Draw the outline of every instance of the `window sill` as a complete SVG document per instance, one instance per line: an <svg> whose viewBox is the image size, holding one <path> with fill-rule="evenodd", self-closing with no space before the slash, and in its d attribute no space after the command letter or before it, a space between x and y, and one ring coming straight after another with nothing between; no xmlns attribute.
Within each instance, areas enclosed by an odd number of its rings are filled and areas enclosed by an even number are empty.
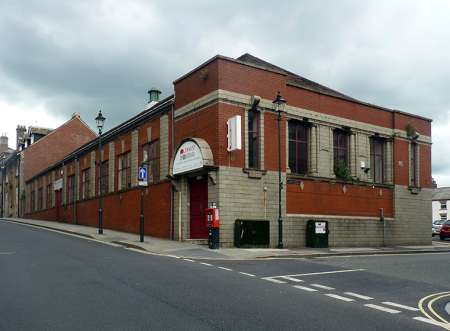
<svg viewBox="0 0 450 331"><path fill-rule="evenodd" d="M265 170L258 169L252 168L243 168L243 172L247 174L248 176L248 178L259 179L260 179L268 172Z"/></svg>
<svg viewBox="0 0 450 331"><path fill-rule="evenodd" d="M314 176L309 175L305 174L291 174L293 173L287 175L287 184L293 183L292 184L296 183L301 180L310 180L326 182L333 184L337 183L342 184L357 185L362 186L366 186L382 188L387 188L391 189L394 188L394 184L387 184L370 182L357 180L356 179L352 180L348 180L337 178L333 178Z"/></svg>

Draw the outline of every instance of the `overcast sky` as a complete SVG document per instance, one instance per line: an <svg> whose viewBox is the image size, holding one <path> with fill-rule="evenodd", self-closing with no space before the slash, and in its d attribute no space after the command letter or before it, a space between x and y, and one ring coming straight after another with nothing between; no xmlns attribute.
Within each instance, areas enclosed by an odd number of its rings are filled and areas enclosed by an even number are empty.
<svg viewBox="0 0 450 331"><path fill-rule="evenodd" d="M100 107L107 118L106 131L142 110L148 98L147 90L155 86L162 91L162 97L172 94L174 80L216 54L236 57L246 52L361 100L433 118L433 176L440 186L450 186L450 0L421 1L359 1L244 1L131 1L92 1L0 0L0 132L6 132L14 148L16 124L56 127L69 119L72 113L79 112L84 120L93 128L96 115Z"/></svg>

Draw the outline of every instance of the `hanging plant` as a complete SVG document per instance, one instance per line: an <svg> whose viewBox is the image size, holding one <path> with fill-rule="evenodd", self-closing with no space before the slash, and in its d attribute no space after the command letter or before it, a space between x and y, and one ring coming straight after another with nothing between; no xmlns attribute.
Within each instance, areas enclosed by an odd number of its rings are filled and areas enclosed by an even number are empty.
<svg viewBox="0 0 450 331"><path fill-rule="evenodd" d="M405 126L405 130L406 132L408 137L411 138L417 137L417 132L414 126L410 123L409 123Z"/></svg>

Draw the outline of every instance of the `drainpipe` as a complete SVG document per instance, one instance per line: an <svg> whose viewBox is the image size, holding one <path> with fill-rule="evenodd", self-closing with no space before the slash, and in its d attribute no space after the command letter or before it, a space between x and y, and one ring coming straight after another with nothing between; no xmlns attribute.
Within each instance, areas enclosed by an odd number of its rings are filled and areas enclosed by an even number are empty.
<svg viewBox="0 0 450 331"><path fill-rule="evenodd" d="M174 199L175 191L172 183L170 192L171 197L170 204L170 236L171 240L174 240ZM171 108L171 157L174 157L174 113L175 93L174 95L174 99Z"/></svg>
<svg viewBox="0 0 450 331"><path fill-rule="evenodd" d="M392 173L393 193L393 215L394 223L396 220L396 191L395 187L396 183L396 178L395 176L397 163L395 157L396 157L395 148L395 111L393 111L392 114L392 128L394 132L393 131L392 140L392 166L393 164ZM386 229L384 229L384 235L386 235ZM384 244L386 245L386 240L384 240Z"/></svg>

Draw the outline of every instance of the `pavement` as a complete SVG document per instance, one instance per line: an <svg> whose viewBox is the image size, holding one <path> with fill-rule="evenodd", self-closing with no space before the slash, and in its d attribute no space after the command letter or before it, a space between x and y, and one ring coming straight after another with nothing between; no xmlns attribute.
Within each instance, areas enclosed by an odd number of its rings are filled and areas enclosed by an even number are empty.
<svg viewBox="0 0 450 331"><path fill-rule="evenodd" d="M311 258L333 256L374 255L397 254L438 253L443 253L450 252L450 241L431 241L431 245L417 246L366 247L332 248L301 248L283 249L261 248L256 249L230 248L222 248L215 250L210 249L206 246L200 245L185 241L177 241L147 236L144 237L144 242L139 242L139 235L135 234L105 229L102 235L97 234L97 228L87 226L41 220L14 218L3 218L2 220L38 227L69 234L83 237L112 245L120 245L129 248L141 250L152 254L194 259L217 260L243 260L289 258Z"/></svg>

